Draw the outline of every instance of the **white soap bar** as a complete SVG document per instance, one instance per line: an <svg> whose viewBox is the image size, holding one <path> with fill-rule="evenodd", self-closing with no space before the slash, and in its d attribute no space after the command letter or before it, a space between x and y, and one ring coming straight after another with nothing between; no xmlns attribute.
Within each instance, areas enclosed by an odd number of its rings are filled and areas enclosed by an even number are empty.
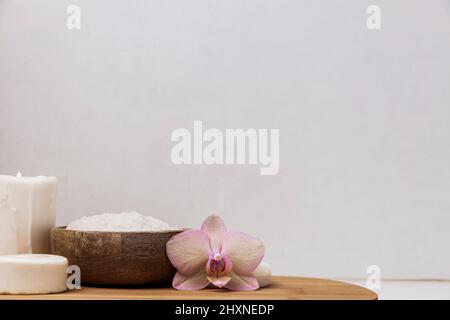
<svg viewBox="0 0 450 320"><path fill-rule="evenodd" d="M23 254L19 255L14 255L0 256L0 294L44 294L64 292L67 288L66 284L68 261L65 257L53 255L31 254Z"/></svg>
<svg viewBox="0 0 450 320"><path fill-rule="evenodd" d="M271 276L272 276L271 272L271 268L269 264L263 261L259 265L254 272L254 275L256 278L260 287L261 288L269 285L271 281Z"/></svg>

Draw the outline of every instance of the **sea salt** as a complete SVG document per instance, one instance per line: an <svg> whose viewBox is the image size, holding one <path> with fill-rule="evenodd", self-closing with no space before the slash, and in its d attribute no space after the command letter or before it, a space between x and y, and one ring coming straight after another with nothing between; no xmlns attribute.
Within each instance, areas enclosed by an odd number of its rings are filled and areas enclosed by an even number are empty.
<svg viewBox="0 0 450 320"><path fill-rule="evenodd" d="M172 227L167 223L149 216L145 216L136 212L123 212L121 213L105 213L81 218L81 219L71 222L67 227L68 230L86 231L97 231L120 232L150 232L159 231L178 230L179 228Z"/></svg>

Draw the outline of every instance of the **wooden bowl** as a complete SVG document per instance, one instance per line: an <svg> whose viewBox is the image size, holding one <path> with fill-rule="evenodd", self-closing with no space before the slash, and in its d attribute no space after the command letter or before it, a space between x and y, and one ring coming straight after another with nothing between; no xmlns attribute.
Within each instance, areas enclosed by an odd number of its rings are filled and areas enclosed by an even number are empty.
<svg viewBox="0 0 450 320"><path fill-rule="evenodd" d="M78 265L81 270L81 280L83 284L102 286L137 286L162 285L170 283L176 271L171 264L166 253L166 244L171 237L183 231L181 230L154 232L90 232L68 230L64 227L56 227L51 230L51 249L53 254L64 256L68 259L70 265Z"/></svg>

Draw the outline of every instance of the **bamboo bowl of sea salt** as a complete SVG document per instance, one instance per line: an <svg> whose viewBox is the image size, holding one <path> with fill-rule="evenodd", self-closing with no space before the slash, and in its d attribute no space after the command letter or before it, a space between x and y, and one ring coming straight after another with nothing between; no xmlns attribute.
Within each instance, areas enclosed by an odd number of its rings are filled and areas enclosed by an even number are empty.
<svg viewBox="0 0 450 320"><path fill-rule="evenodd" d="M184 230L172 227L162 221L134 212L125 212L117 214L108 213L82 218L71 223L66 227L53 228L51 232L51 243L52 253L66 257L71 265L78 265L81 270L81 280L83 284L97 286L147 286L164 285L170 283L176 271L171 264L166 254L166 243L173 236Z"/></svg>

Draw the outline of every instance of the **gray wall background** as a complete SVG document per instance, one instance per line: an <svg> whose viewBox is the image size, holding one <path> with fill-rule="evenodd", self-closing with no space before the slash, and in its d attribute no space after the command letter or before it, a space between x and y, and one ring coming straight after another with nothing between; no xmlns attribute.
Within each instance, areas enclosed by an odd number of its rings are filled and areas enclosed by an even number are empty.
<svg viewBox="0 0 450 320"><path fill-rule="evenodd" d="M244 0L154 1L87 0L59 1L0 0L0 173L59 176L58 225L86 215L109 211L136 210L181 226L197 227L209 212L221 213L231 227L262 237L267 247L267 257L275 273L327 277L365 277L367 265L379 264L384 278L450 278L450 125L450 2L443 0L352 1ZM202 120L207 128L280 128L280 172L276 176L261 176L256 166L174 166L170 160L172 130L183 127L192 130L193 120ZM378 4L382 10L382 30L370 32L366 27L367 5ZM70 32L66 27L67 5L78 4L82 11L82 30Z"/></svg>

